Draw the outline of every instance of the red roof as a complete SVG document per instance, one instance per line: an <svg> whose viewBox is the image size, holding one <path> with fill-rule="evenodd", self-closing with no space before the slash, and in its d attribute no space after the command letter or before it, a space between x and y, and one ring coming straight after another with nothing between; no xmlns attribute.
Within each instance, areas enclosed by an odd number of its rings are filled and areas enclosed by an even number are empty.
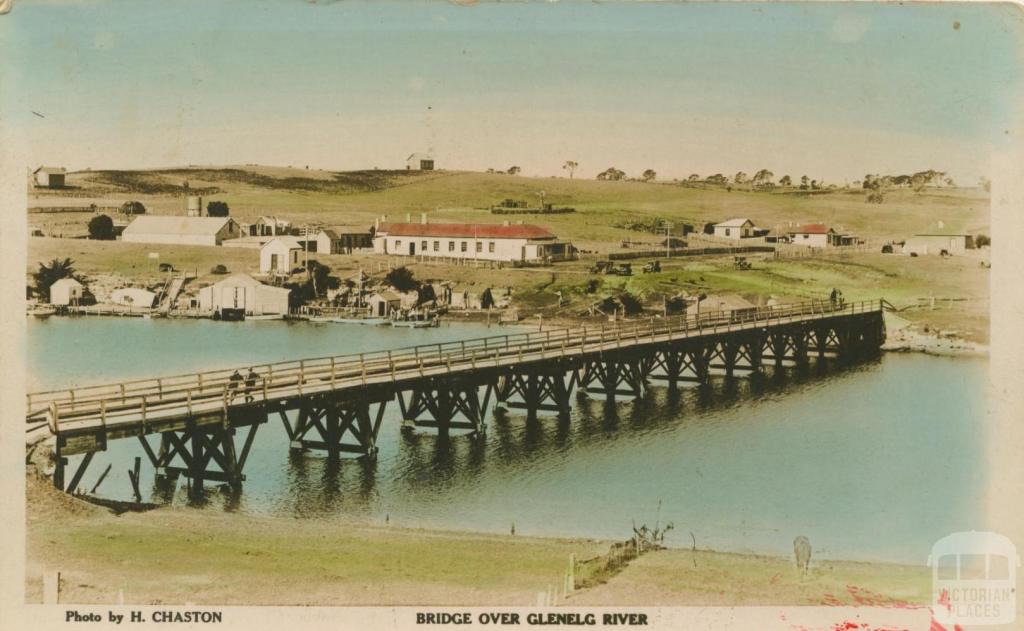
<svg viewBox="0 0 1024 631"><path fill-rule="evenodd" d="M829 228L825 224L816 223L814 224L808 224L797 228L791 231L792 234L826 234L829 232Z"/></svg>
<svg viewBox="0 0 1024 631"><path fill-rule="evenodd" d="M554 234L539 226L527 224L513 224L509 225L497 224L437 223L433 224L413 223L387 223L381 225L377 232L391 236L428 237L485 238L505 238L548 239L555 238Z"/></svg>

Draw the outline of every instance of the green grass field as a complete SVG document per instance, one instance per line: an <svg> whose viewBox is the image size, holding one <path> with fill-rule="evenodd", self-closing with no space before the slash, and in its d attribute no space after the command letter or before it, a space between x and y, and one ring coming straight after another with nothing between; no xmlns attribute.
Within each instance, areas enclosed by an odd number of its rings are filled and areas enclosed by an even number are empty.
<svg viewBox="0 0 1024 631"><path fill-rule="evenodd" d="M789 300L826 297L834 286L849 300L883 297L903 308L930 297L965 299L950 310L906 312L911 321L980 341L988 340L988 273L976 257L904 257L865 252L819 258L774 260L760 255L751 256L753 270L734 271L731 256L690 258L666 261L660 274L639 274L643 260L634 261L636 274L629 278L588 275L592 262L627 238L656 241L656 235L619 228L624 222L662 219L699 225L739 216L749 217L762 227L783 228L791 223L824 222L878 243L936 229L940 220L945 229L989 234L989 199L980 189L891 190L882 205L864 204L864 192L839 190L810 196L785 192L761 193L683 187L676 184L535 178L467 172L362 171L343 174L274 167L207 167L190 170L131 172L82 172L69 175L72 197L36 193L31 205L112 204L139 198L153 214L183 213L183 197L176 195L187 177L191 189L216 189L223 192L205 198L228 201L233 216L243 221L271 213L298 223L370 226L376 217L417 221L422 211L434 222L519 220L540 224L594 254L547 269L504 270L412 262L410 266L420 280L450 280L469 291L481 291L486 287L512 286L516 292L516 307L570 318L602 298L625 290L641 297L656 310L664 297L678 294L735 292L761 303L771 296ZM198 272L202 283L213 279L209 269L221 263L232 272L256 273L259 259L256 250L137 244L48 238L29 239L28 272L41 261L69 255L85 275L118 273L136 282L160 283L150 251L178 269ZM483 209L507 197L536 203L542 190L548 203L576 207L576 214L495 216ZM359 268L380 279L389 265L385 256L363 255L318 256L338 277L354 275ZM67 215L31 214L28 223L65 235L85 232L86 212ZM588 294L586 285L596 278L596 291ZM558 309L557 291L562 291L563 307Z"/></svg>
<svg viewBox="0 0 1024 631"><path fill-rule="evenodd" d="M919 194L909 190L890 191L882 205L866 204L862 190L838 191L810 196L794 192L759 193L736 190L690 188L668 183L614 182L559 178L536 178L469 172L419 172L369 171L341 174L293 169L245 167L221 170L212 169L130 172L129 183L139 179L178 189L186 178L193 189L212 187L224 192L206 197L228 202L234 216L242 220L273 213L298 223L313 221L340 225L371 224L374 218L386 214L391 221L404 221L408 213L417 221L421 212L429 213L431 221L498 221L507 217L493 215L483 209L506 198L522 199L534 204L542 191L548 203L576 207L576 214L540 216L516 215L510 219L543 224L561 237L573 240L585 249L599 248L626 237L637 237L641 234L614 227L624 221L662 218L681 223L701 224L736 217L751 217L760 227L771 228L820 221L872 239L902 239L917 232L934 229L940 220L946 229L988 233L989 203L987 194L977 189L927 189ZM139 192L128 185L113 186L98 173L82 172L68 176L76 195L86 195L72 202L141 200L152 213L171 214L182 212L182 197L171 194L156 195ZM41 197L53 205L54 196Z"/></svg>

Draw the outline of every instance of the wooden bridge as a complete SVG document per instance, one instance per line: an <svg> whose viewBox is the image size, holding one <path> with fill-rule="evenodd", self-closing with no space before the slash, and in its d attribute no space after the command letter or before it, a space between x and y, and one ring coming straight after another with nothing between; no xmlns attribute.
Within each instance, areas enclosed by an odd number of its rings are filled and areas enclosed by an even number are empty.
<svg viewBox="0 0 1024 631"><path fill-rule="evenodd" d="M882 301L839 304L818 301L721 314L714 313L489 337L385 351L265 364L239 370L241 381L231 369L27 394L28 432L49 430L55 441L55 486L71 493L76 490L95 452L105 450L109 440L137 438L158 476L184 475L190 482L190 492L200 493L206 480L241 486L244 466L259 425L276 416L282 421L293 450L324 450L331 458L346 454L373 458L386 404L398 400L404 430L426 426L446 435L452 429L482 433L491 399L506 407L523 409L531 419L540 412L569 413L573 391L602 394L609 399L643 396L651 380L663 380L672 389L685 380L705 384L715 375L755 374L833 357L845 363L876 354L885 338ZM68 484L65 480L68 455L84 454ZM235 434L240 428L249 428L240 449L236 449ZM157 449L150 444L149 435L160 435Z"/></svg>

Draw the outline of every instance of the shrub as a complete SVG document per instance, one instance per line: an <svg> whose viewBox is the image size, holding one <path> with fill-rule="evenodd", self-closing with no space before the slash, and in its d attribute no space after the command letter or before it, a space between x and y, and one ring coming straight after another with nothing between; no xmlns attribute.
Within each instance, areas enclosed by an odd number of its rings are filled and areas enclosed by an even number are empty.
<svg viewBox="0 0 1024 631"><path fill-rule="evenodd" d="M228 270L226 266L222 264L218 264L211 268L211 273L220 275L227 274Z"/></svg>
<svg viewBox="0 0 1024 631"><path fill-rule="evenodd" d="M113 220L106 214L94 216L89 222L88 225L89 238L97 240L113 240L115 237Z"/></svg>
<svg viewBox="0 0 1024 631"><path fill-rule="evenodd" d="M386 275L385 280L398 291L403 292L418 290L420 282L415 279L412 271L403 266L392 270Z"/></svg>
<svg viewBox="0 0 1024 631"><path fill-rule="evenodd" d="M988 236L983 234L979 234L974 237L974 242L976 247L991 246L991 238Z"/></svg>
<svg viewBox="0 0 1024 631"><path fill-rule="evenodd" d="M210 201L207 205L207 216L212 217L229 217L229 207L227 203L222 201Z"/></svg>

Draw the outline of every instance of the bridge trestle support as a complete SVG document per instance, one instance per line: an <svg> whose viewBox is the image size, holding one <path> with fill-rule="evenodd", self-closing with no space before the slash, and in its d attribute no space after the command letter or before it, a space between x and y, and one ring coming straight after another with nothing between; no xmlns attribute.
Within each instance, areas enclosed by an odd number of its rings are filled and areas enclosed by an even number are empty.
<svg viewBox="0 0 1024 631"><path fill-rule="evenodd" d="M402 432L412 431L416 428L435 428L439 435L447 436L452 429L465 429L474 434L483 434L486 430L486 414L494 388L493 382L488 380L483 383L478 379L451 379L442 378L429 380L408 393L408 401L404 392L398 392L398 399L402 415ZM480 388L484 388L484 396L480 396Z"/></svg>
<svg viewBox="0 0 1024 631"><path fill-rule="evenodd" d="M336 400L325 398L304 400L300 406L294 423L290 422L283 410L278 412L288 435L290 448L295 451L317 450L326 452L329 458L338 458L345 454L374 459L378 450L376 443L388 400Z"/></svg>

